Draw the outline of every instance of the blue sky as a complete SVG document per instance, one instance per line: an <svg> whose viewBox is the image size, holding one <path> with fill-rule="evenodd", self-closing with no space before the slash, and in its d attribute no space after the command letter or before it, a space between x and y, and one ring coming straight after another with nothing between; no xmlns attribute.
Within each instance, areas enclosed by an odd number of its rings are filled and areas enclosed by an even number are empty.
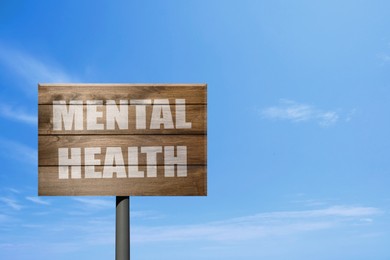
<svg viewBox="0 0 390 260"><path fill-rule="evenodd" d="M390 171L389 152L390 112L390 2L376 0L308 1L115 1L4 1L0 5L0 163L0 259L109 259L114 257L115 197L37 197L37 82L156 83L208 83L208 197L131 197L131 257L135 259L390 259L389 241Z"/></svg>

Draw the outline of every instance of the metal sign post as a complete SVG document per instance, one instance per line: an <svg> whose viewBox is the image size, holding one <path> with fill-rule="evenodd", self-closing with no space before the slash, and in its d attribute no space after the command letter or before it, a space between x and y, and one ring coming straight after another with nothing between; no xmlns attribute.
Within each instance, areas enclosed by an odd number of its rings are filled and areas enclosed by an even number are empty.
<svg viewBox="0 0 390 260"><path fill-rule="evenodd" d="M117 196L116 199L116 260L130 260L130 245L129 234L130 230L129 219L129 196Z"/></svg>

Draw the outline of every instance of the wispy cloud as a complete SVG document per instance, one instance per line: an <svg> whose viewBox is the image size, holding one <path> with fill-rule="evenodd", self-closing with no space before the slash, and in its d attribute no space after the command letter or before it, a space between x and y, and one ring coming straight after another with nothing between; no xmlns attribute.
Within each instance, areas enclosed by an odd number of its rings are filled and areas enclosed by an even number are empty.
<svg viewBox="0 0 390 260"><path fill-rule="evenodd" d="M12 48L11 48L0 43L0 63L11 71L17 76L22 78L28 85L27 87L30 89L36 89L37 83L42 82L73 82L78 80L71 76L62 69L57 65L53 64L53 62L43 61L43 59L32 55L26 52Z"/></svg>
<svg viewBox="0 0 390 260"><path fill-rule="evenodd" d="M359 235L369 235L366 228L359 229L360 227L375 225L378 216L382 213L380 209L372 207L342 206L331 206L312 210L267 212L235 218L223 219L219 221L207 222L195 222L189 225L168 225L150 226L150 224L144 226L134 223L131 228L132 236L132 243L136 243L140 246L147 246L152 243L174 242L175 246L181 246L180 243L194 243L195 247L206 245L212 251L226 250L232 246L263 244L267 245L271 241L276 243L313 234L323 231L342 234L347 226ZM104 247L108 250L114 246L115 236L114 214L112 212L104 217L96 217L96 214L87 217L83 216L79 218L74 216L70 217L63 214L51 221L39 219L15 223L15 227L34 229L39 229L39 233L31 232L35 239L28 235L22 238L18 236L10 236L12 229L0 241L0 248L10 253L17 251L15 250L34 252L36 256L40 256L40 252L33 249L40 248L49 248L41 258L53 254L82 251L86 248L91 249ZM82 206L89 205L107 205L114 201L102 202L94 198L76 198ZM59 235L63 238L61 242L57 239ZM8 220L4 220L4 226L8 224ZM18 257L22 259L27 257ZM368 232L372 232L372 228Z"/></svg>
<svg viewBox="0 0 390 260"><path fill-rule="evenodd" d="M384 65L390 63L390 53L389 55L390 42L388 42L386 48L387 46L386 50L383 51L377 54L377 58L381 61L381 65Z"/></svg>
<svg viewBox="0 0 390 260"><path fill-rule="evenodd" d="M17 189L13 188L7 188L5 189L13 193L19 194L21 192Z"/></svg>
<svg viewBox="0 0 390 260"><path fill-rule="evenodd" d="M379 209L371 207L334 206L326 208L315 210L271 212L265 213L203 224L180 226L144 227L133 227L136 242L141 242L145 243L149 242L168 241L208 240L217 241L243 241L273 236L283 236L291 234L334 228L341 226L363 221L366 224L372 223L373 217L381 213ZM367 219L372 220L368 223Z"/></svg>
<svg viewBox="0 0 390 260"><path fill-rule="evenodd" d="M2 148L0 151L0 153L2 156L11 158L20 161L36 165L37 163L37 150L36 150L25 145L11 140L0 139L0 145Z"/></svg>
<svg viewBox="0 0 390 260"><path fill-rule="evenodd" d="M307 207L316 207L330 205L330 204L335 202L335 199L329 199L325 200L321 199L322 200L316 199L307 199L301 198L303 199L296 199L291 201L292 203L306 206Z"/></svg>
<svg viewBox="0 0 390 260"><path fill-rule="evenodd" d="M44 205L50 205L50 203L49 202L42 199L38 197L34 196L27 196L26 199L37 204Z"/></svg>
<svg viewBox="0 0 390 260"><path fill-rule="evenodd" d="M335 124L339 119L339 114L334 111L325 111L314 107L310 105L299 103L292 100L281 99L278 105L265 108L260 110L260 113L262 117L270 119L283 120L288 120L294 122L302 122L313 121L317 122L320 126L329 126Z"/></svg>
<svg viewBox="0 0 390 260"><path fill-rule="evenodd" d="M34 224L23 224L22 227L24 227L34 229L41 229L45 226L44 225Z"/></svg>
<svg viewBox="0 0 390 260"><path fill-rule="evenodd" d="M86 207L96 209L101 209L114 208L116 203L111 200L104 199L90 198L74 198L72 199L83 204L83 207Z"/></svg>
<svg viewBox="0 0 390 260"><path fill-rule="evenodd" d="M9 207L15 210L19 210L23 207L15 200L7 197L0 197L0 201L2 202Z"/></svg>
<svg viewBox="0 0 390 260"><path fill-rule="evenodd" d="M11 106L3 103L4 104L0 104L0 116L16 121L32 125L37 125L37 116L35 115L30 114L24 111L23 109Z"/></svg>
<svg viewBox="0 0 390 260"><path fill-rule="evenodd" d="M16 259L31 259L23 252L28 252L34 256L33 259L46 259L51 255L56 256L61 255L63 256L71 252L79 252L94 250L98 247L102 250L101 247L107 247L107 251L114 247L115 239L115 218L111 216L108 218L98 218L91 216L90 218L81 220L81 224L76 221L63 222L63 220L45 221L41 223L18 223L17 227L21 227L26 234L22 237L18 236L2 234L0 237L0 257L5 250L11 255L17 255ZM31 229L37 230L33 232L26 232L26 228ZM42 252L41 248L47 249ZM59 234L62 239L59 240Z"/></svg>
<svg viewBox="0 0 390 260"><path fill-rule="evenodd" d="M380 53L382 54L378 54L377 57L380 58L378 59L382 61L382 64L385 64L390 62L390 55L386 53Z"/></svg>
<svg viewBox="0 0 390 260"><path fill-rule="evenodd" d="M13 82L9 87L17 86L29 95L33 94L36 95L37 88L37 84L41 82L78 82L77 78L68 74L67 72L54 62L37 55L33 55L23 50L8 46L0 42L0 69L9 72L8 76L12 78ZM1 102L0 109L0 116L7 119L35 126L37 125L37 115L32 114L25 109L20 106L11 105Z"/></svg>
<svg viewBox="0 0 390 260"><path fill-rule="evenodd" d="M150 220L161 219L165 217L165 216L159 213L152 211L135 211L131 209L131 213L130 217L133 219L137 218L145 220Z"/></svg>
<svg viewBox="0 0 390 260"><path fill-rule="evenodd" d="M0 223L7 221L9 218L7 215L1 214L0 215Z"/></svg>
<svg viewBox="0 0 390 260"><path fill-rule="evenodd" d="M376 215L382 212L378 209L373 207L366 207L344 206L333 206L322 209L311 210L297 211L283 211L279 212L263 213L243 218L237 218L236 220L261 219L267 219L272 218L270 219L281 218L309 218L333 216L338 217L356 217Z"/></svg>

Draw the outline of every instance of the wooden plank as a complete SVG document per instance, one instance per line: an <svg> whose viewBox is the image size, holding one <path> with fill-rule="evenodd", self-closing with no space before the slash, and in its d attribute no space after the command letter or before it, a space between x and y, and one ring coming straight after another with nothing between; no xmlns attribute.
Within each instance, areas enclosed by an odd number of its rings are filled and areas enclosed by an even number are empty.
<svg viewBox="0 0 390 260"><path fill-rule="evenodd" d="M207 84L69 84L39 84L38 89L38 111L39 115L38 130L38 177L39 195L107 195L122 196L137 195L150 196L195 195L205 196L207 192ZM68 166L71 151L80 151L79 160L72 162L80 167L72 168ZM117 106L121 101L126 112L119 120L121 127L113 116L118 113ZM89 148L97 148L87 161L84 156L88 154ZM112 172L111 164L124 166L115 169L119 172ZM118 152L114 163L112 157L105 154ZM144 106L133 106L142 100L148 104ZM66 102L58 107L54 101ZM52 117L55 109L57 121ZM70 105L70 102L78 102L79 105ZM110 117L115 124L108 124ZM93 101L96 106L87 105ZM160 122L160 117L165 118Z"/></svg>
<svg viewBox="0 0 390 260"><path fill-rule="evenodd" d="M185 99L187 104L207 104L207 98L206 94L207 88L207 84L39 84L38 89L38 104L52 104L54 100L85 100L108 100L139 99Z"/></svg>
<svg viewBox="0 0 390 260"><path fill-rule="evenodd" d="M163 166L158 166L158 176L153 178L123 178L101 179L58 179L58 167L39 167L39 182L38 194L42 196L57 196L66 195L70 196L87 195L126 196L158 196L162 195L171 196L207 196L207 166L188 166L188 177L165 177L161 174Z"/></svg>
<svg viewBox="0 0 390 260"><path fill-rule="evenodd" d="M97 147L101 147L101 154L95 156L96 160L100 160L103 164L106 152L106 147L121 147L124 160L126 164L128 156L128 147L140 147L157 146L161 147L168 146L187 146L187 165L207 165L207 154L206 149L207 136L203 135L117 135L88 135L82 136L61 135L57 136L38 136L38 162L39 166L53 166L58 165L59 159L59 155L58 148L76 148ZM143 165L147 164L145 152L139 155L139 160L138 164ZM157 155L157 165L163 165L164 163L163 152Z"/></svg>
<svg viewBox="0 0 390 260"><path fill-rule="evenodd" d="M185 105L185 116L186 122L191 122L191 128L183 129L150 129L152 110L152 106L145 106L146 115L144 119L146 123L146 129L136 129L136 110L135 106L129 105L128 108L128 123L127 125L128 129L119 129L117 124L115 122L115 129L111 130L107 130L106 117L106 106L101 106L98 111L102 113L102 117L97 119L97 123L104 125L105 130L87 130L87 105L82 105L83 113L83 130L53 130L53 105L38 105L38 135L65 134L78 135L82 134L99 135L108 134L106 135L119 134L206 134L207 130L206 122L207 106L205 105ZM173 124L176 128L176 105L169 105L172 116ZM80 105L66 105L69 109L80 107Z"/></svg>

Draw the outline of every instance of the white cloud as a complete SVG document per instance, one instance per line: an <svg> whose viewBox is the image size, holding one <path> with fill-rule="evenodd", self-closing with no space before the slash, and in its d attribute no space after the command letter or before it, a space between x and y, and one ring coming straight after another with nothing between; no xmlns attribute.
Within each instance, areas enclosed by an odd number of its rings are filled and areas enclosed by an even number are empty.
<svg viewBox="0 0 390 260"><path fill-rule="evenodd" d="M129 216L133 219L137 218L145 220L146 219L150 220L155 219L160 219L165 217L165 216L156 212L152 211L135 211L130 209L131 215Z"/></svg>
<svg viewBox="0 0 390 260"><path fill-rule="evenodd" d="M88 198L74 198L72 199L83 204L84 208L85 207L96 209L105 209L110 208L114 209L115 207L115 202L114 202L111 200L102 199Z"/></svg>
<svg viewBox="0 0 390 260"><path fill-rule="evenodd" d="M367 222L372 223L373 221L373 219L371 218L363 218L361 219L360 220L360 221L365 222Z"/></svg>
<svg viewBox="0 0 390 260"><path fill-rule="evenodd" d="M0 145L3 149L0 150L2 156L11 158L19 161L36 165L37 163L37 150L36 150L25 145L20 143L16 142L10 140L0 139Z"/></svg>
<svg viewBox="0 0 390 260"><path fill-rule="evenodd" d="M27 196L26 199L37 204L44 205L50 205L50 203L38 197L34 196L35 197L31 196Z"/></svg>
<svg viewBox="0 0 390 260"><path fill-rule="evenodd" d="M383 55L382 58L385 62L390 62L390 55Z"/></svg>
<svg viewBox="0 0 390 260"><path fill-rule="evenodd" d="M305 104L298 103L291 100L281 99L278 105L265 108L260 111L261 116L268 119L287 120L294 122L299 122L316 121L319 125L324 126L329 126L334 124L338 121L339 117L338 113L334 111L325 111L321 110L309 105Z"/></svg>
<svg viewBox="0 0 390 260"><path fill-rule="evenodd" d="M30 224L23 224L22 227L24 227L33 229L37 228L35 229L41 229L45 226L44 225Z"/></svg>
<svg viewBox="0 0 390 260"><path fill-rule="evenodd" d="M39 82L74 82L76 78L74 78L69 75L64 71L54 64L45 62L40 58L31 55L23 51L4 46L3 44L0 44L0 62L17 76L23 79L27 85L28 89L36 89Z"/></svg>
<svg viewBox="0 0 390 260"><path fill-rule="evenodd" d="M350 122L355 114L356 114L357 110L358 109L352 109L347 115L345 119L346 122Z"/></svg>
<svg viewBox="0 0 390 260"><path fill-rule="evenodd" d="M371 207L337 206L333 206L312 210L269 212L212 222L194 222L199 224L186 225L142 226L136 223L132 223L131 230L131 243L136 243L140 246L147 246L151 243L173 242L177 247L183 242L195 243L195 248L200 243L212 248L220 246L224 250L232 246L263 244L267 245L271 241L289 241L293 238L301 237L306 234L314 234L321 231L333 231L337 233L349 226L356 234L361 235L367 234L365 229L359 230L360 226L375 225L376 217L382 212L378 209ZM67 252L80 252L86 248L92 249L98 247L113 248L115 239L115 220L114 211L104 217L96 217L96 215L69 218L64 214L58 218L51 219L54 221L35 221L29 220L22 223L18 222L16 225L23 225L23 229L39 229L39 235L33 232L34 239L27 235L23 238L15 237L8 237L4 235L5 239L0 242L0 248L2 247L10 252L17 250L31 251L37 248L48 248L52 251L44 253L52 255ZM106 203L94 198L76 198L84 206L88 204L101 205ZM57 240L58 236L62 236L62 240ZM115 201L106 200L111 204ZM37 256L40 252L33 251ZM1 244L2 242L11 244ZM69 209L60 209L65 211ZM27 257L18 257L22 259Z"/></svg>
<svg viewBox="0 0 390 260"><path fill-rule="evenodd" d="M265 116L270 118L283 119L287 119L298 122L302 121L306 121L312 117L312 110L309 106L301 104L297 104L294 102L285 100L281 100L282 106L274 107L270 107L263 110L262 113Z"/></svg>
<svg viewBox="0 0 390 260"><path fill-rule="evenodd" d="M382 53L378 55L378 57L382 62L383 64L386 63L390 62L390 55L385 53Z"/></svg>
<svg viewBox="0 0 390 260"><path fill-rule="evenodd" d="M280 218L278 219L289 218L302 218L325 217L329 216L342 217L358 217L376 215L381 212L376 208L370 207L364 207L342 206L332 206L323 209L300 211L285 211L279 212L263 213L248 217L234 219L240 221L244 220L257 219L273 219Z"/></svg>
<svg viewBox="0 0 390 260"><path fill-rule="evenodd" d="M12 188L8 188L8 190L14 193L20 193L20 191L16 189Z"/></svg>
<svg viewBox="0 0 390 260"><path fill-rule="evenodd" d="M0 223L7 221L9 218L7 215L1 214L0 215Z"/></svg>
<svg viewBox="0 0 390 260"><path fill-rule="evenodd" d="M16 259L31 259L28 255L24 255L24 252L29 252L33 255L33 259L46 259L50 256L63 256L61 259L68 253L73 252L92 251L98 248L105 247L110 251L115 245L115 217L103 218L97 218L92 216L87 219L84 218L79 221L74 221L73 217L71 221L65 221L61 218L53 219L53 222L48 220L38 223L29 223L28 219L24 222L17 224L27 234L21 237L13 235L9 233L0 235L0 256L3 256L1 249L6 250L11 255L17 255ZM33 232L27 231L25 229L33 229ZM45 250L40 250L45 247Z"/></svg>
<svg viewBox="0 0 390 260"><path fill-rule="evenodd" d="M79 82L76 78L70 75L57 65L47 60L44 61L41 57L35 56L23 51L5 45L0 42L0 69L4 68L13 79L12 86L17 86L19 87L29 94L33 93L36 96L37 84L39 83L62 82ZM37 116L26 112L26 109L5 104L1 101L0 110L0 116L16 121L36 126L37 124Z"/></svg>
<svg viewBox="0 0 390 260"><path fill-rule="evenodd" d="M0 104L0 114L2 117L9 118L9 119L32 125L36 126L38 120L36 115L32 115L27 113L23 110L3 103L4 104Z"/></svg>
<svg viewBox="0 0 390 260"><path fill-rule="evenodd" d="M0 197L0 201L2 202L9 207L15 210L19 210L23 207L15 200L7 197Z"/></svg>
<svg viewBox="0 0 390 260"><path fill-rule="evenodd" d="M215 241L243 241L267 237L282 236L298 233L334 228L338 226L351 224L355 221L363 221L367 223L366 219L371 219L382 212L378 208L369 207L334 206L326 208L315 210L274 212L262 213L254 215L203 224L180 226L144 227L133 227L135 235L133 241L145 243L151 242L168 241L210 240Z"/></svg>
<svg viewBox="0 0 390 260"><path fill-rule="evenodd" d="M21 192L17 189L11 188L6 188L6 190L11 191L13 193L19 194Z"/></svg>

